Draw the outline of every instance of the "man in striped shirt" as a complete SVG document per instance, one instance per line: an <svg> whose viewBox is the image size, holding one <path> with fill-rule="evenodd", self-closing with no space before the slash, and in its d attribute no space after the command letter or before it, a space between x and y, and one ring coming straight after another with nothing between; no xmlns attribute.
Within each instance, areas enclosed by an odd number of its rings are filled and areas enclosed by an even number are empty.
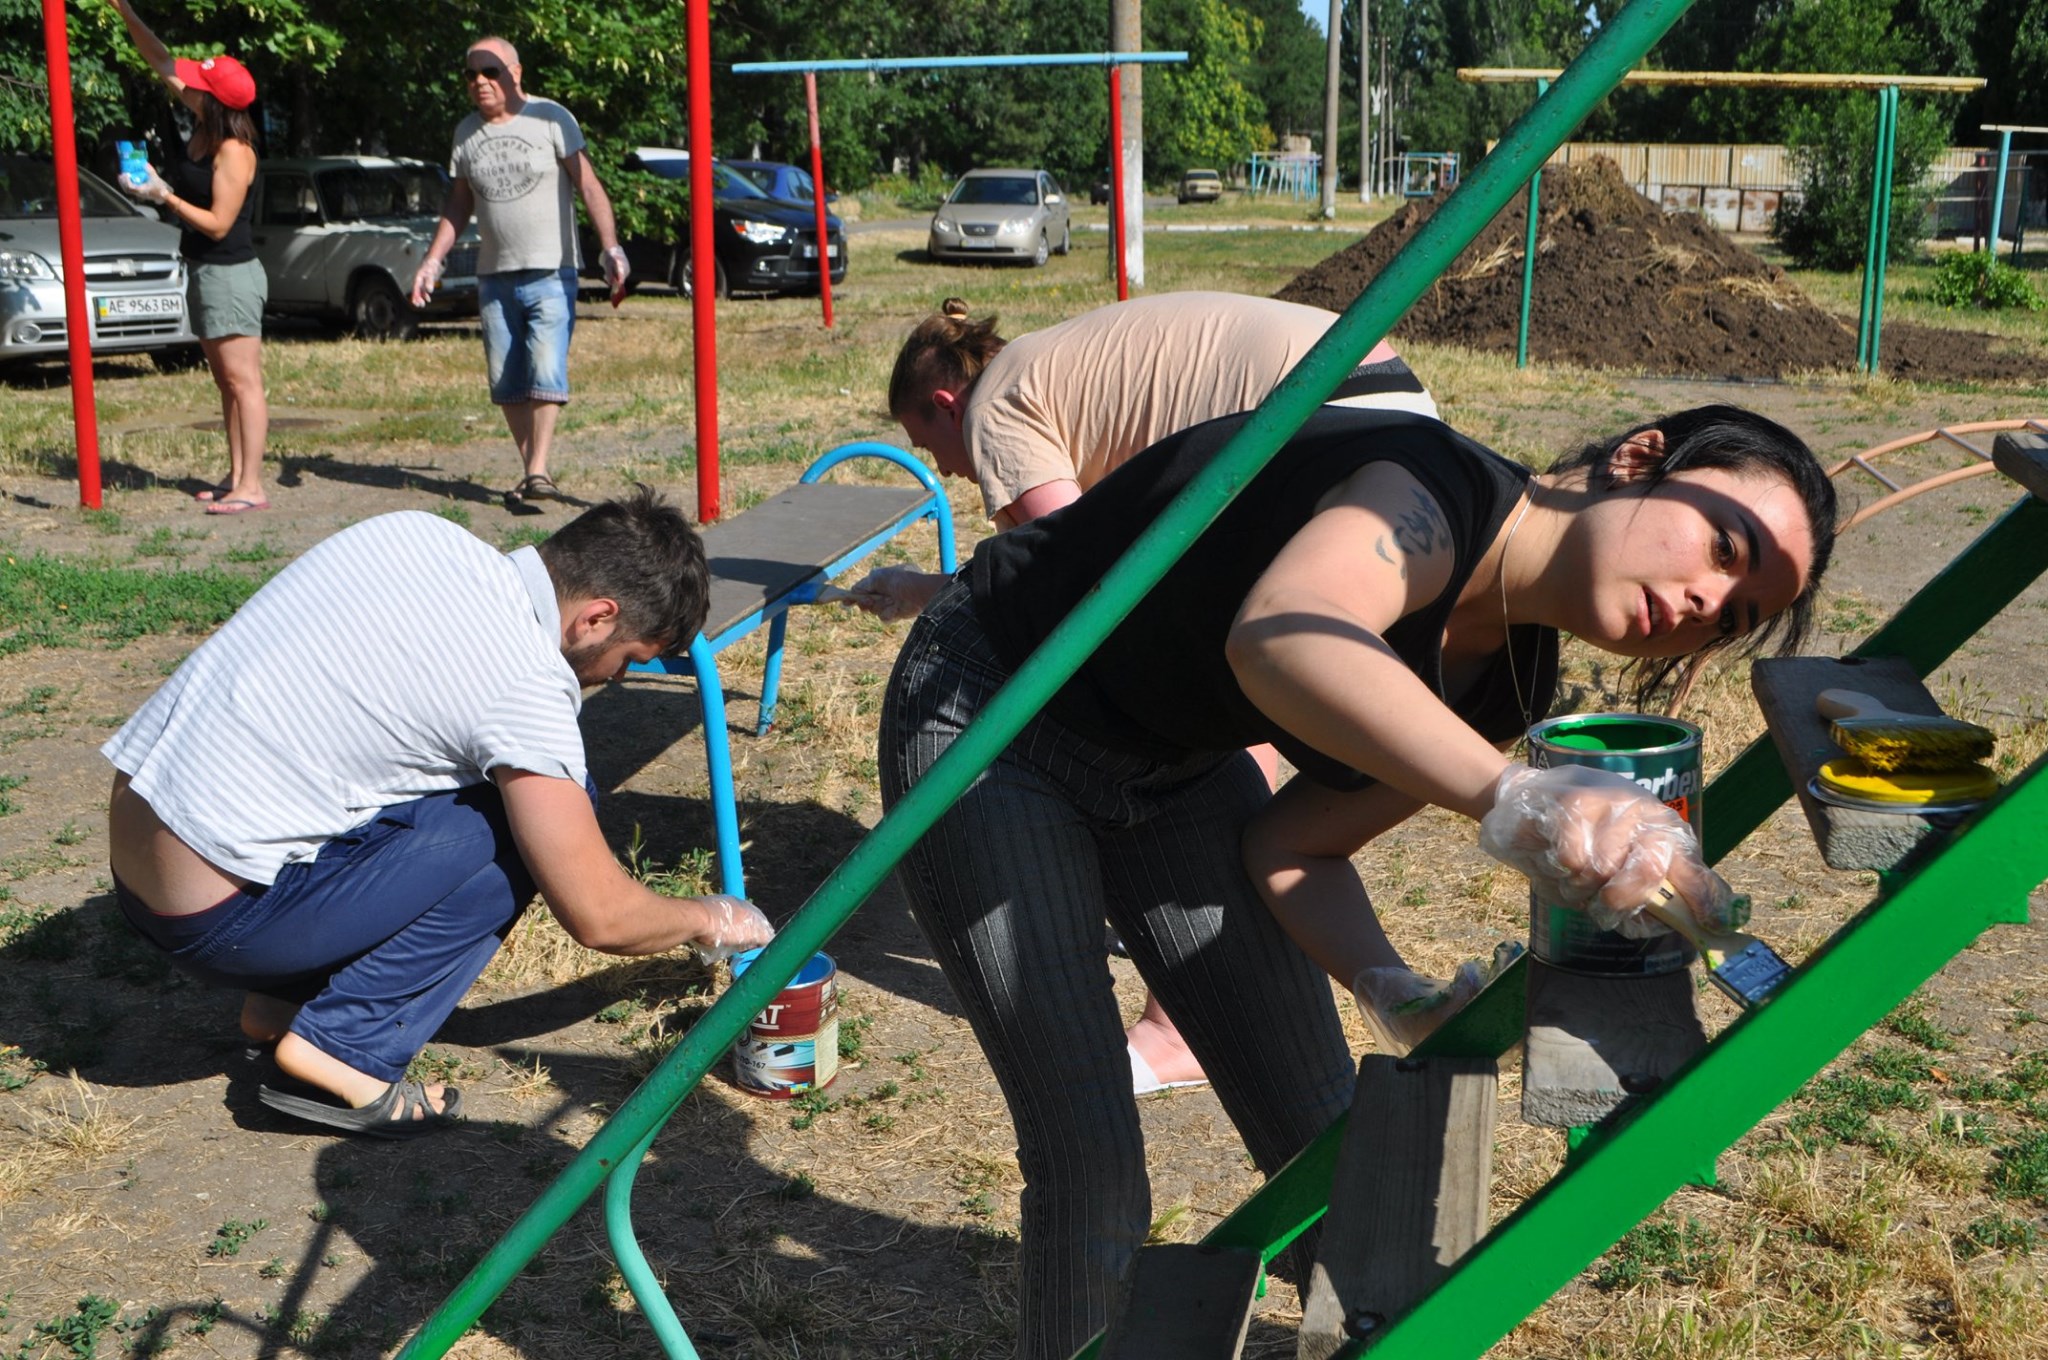
<svg viewBox="0 0 2048 1360"><path fill-rule="evenodd" d="M643 487L631 498L594 507L537 547L502 554L445 519L414 511L376 517L328 538L265 585L102 748L117 769L110 806L110 857L120 908L137 930L198 979L247 991L241 1027L255 1041L275 1041L280 1082L261 1089L264 1104L328 1126L394 1138L442 1127L459 1114L459 1092L406 1079L405 1068L463 997L536 890L578 943L610 954L645 955L690 943L718 952L757 946L773 934L764 916L738 898L662 898L622 871L595 818L578 721L582 691L692 638L706 617L708 576L700 540L680 512Z"/></svg>

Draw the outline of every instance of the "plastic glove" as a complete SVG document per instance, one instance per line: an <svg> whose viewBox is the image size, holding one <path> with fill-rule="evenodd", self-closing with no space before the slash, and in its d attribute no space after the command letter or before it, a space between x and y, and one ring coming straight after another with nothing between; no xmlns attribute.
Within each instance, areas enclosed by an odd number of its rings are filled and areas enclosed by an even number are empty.
<svg viewBox="0 0 2048 1360"><path fill-rule="evenodd" d="M631 271L626 253L622 247L615 245L604 250L600 262L601 271L608 287L612 304L615 308L624 296L626 283Z"/></svg>
<svg viewBox="0 0 2048 1360"><path fill-rule="evenodd" d="M1718 930L1729 928L1736 909L1730 887L1701 861L1697 838L1687 822L1624 775L1577 765L1538 769L1512 763L1497 781L1495 805L1480 822L1480 846L1489 854L1526 875L1543 902L1583 909L1596 926L1641 939L1666 929L1640 910L1661 882L1670 881L1703 924Z"/></svg>
<svg viewBox="0 0 2048 1360"><path fill-rule="evenodd" d="M161 205L171 196L173 191L166 181L161 178L153 165L145 163L143 169L143 181L139 184L133 183L128 173L117 175L117 183L132 196L144 202L154 205Z"/></svg>
<svg viewBox="0 0 2048 1360"><path fill-rule="evenodd" d="M856 606L888 622L895 622L914 618L934 596L947 578L919 572L911 567L877 567L850 588Z"/></svg>
<svg viewBox="0 0 2048 1360"><path fill-rule="evenodd" d="M1449 981L1426 977L1401 966L1362 969L1352 983L1353 996L1379 1047L1397 1057L1408 1053L1479 993L1504 968L1526 950L1519 941L1509 941L1497 946L1490 961L1469 960L1461 964Z"/></svg>
<svg viewBox="0 0 2048 1360"><path fill-rule="evenodd" d="M410 301L414 307L425 307L443 274L444 262L441 258L429 255L423 258L416 272L411 286Z"/></svg>
<svg viewBox="0 0 2048 1360"><path fill-rule="evenodd" d="M742 898L720 894L698 899L709 915L708 927L692 939L698 952L711 961L723 960L734 953L763 947L774 938L775 930L764 914L756 907Z"/></svg>

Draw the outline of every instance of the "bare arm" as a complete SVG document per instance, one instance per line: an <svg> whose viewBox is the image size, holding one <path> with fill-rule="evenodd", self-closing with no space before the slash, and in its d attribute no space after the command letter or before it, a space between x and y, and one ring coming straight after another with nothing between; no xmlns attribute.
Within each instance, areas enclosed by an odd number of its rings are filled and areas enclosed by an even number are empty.
<svg viewBox="0 0 2048 1360"><path fill-rule="evenodd" d="M1448 526L1435 502L1406 471L1385 463L1365 467L1325 498L1322 509L1290 540L1249 593L1226 643L1229 661L1244 692L1262 711L1308 745L1420 801L1479 817L1492 806L1495 785L1508 762L1413 673L1382 637L1395 622L1429 603L1447 587L1453 566Z"/></svg>
<svg viewBox="0 0 2048 1360"><path fill-rule="evenodd" d="M579 150L561 161L562 169L581 198L601 248L608 251L619 245L614 216L608 196L585 151Z"/></svg>
<svg viewBox="0 0 2048 1360"><path fill-rule="evenodd" d="M604 841L586 790L575 781L502 768L493 775L503 794L514 841L555 917L580 945L605 953L630 956L657 953L687 942L715 943L718 921L714 907L701 899L672 899L653 892L624 873Z"/></svg>
<svg viewBox="0 0 2048 1360"><path fill-rule="evenodd" d="M252 186L258 159L246 143L230 139L216 150L213 162L212 207L203 209L169 192L162 201L178 222L213 240L221 240L230 232Z"/></svg>
<svg viewBox="0 0 2048 1360"><path fill-rule="evenodd" d="M167 48L126 0L108 0L123 22L138 52L149 67L159 76L175 95L182 91L184 83L175 76L175 62Z"/></svg>
<svg viewBox="0 0 2048 1360"><path fill-rule="evenodd" d="M1006 530L1053 512L1080 498L1082 490L1077 480L1059 479L1033 487L1026 491L1013 502L996 513L994 520L999 529Z"/></svg>
<svg viewBox="0 0 2048 1360"><path fill-rule="evenodd" d="M465 178L457 178L453 182L430 244L414 279L410 300L415 307L425 306L439 277L446 257L473 214L475 201L474 192Z"/></svg>
<svg viewBox="0 0 2048 1360"><path fill-rule="evenodd" d="M1276 919L1307 955L1348 988L1363 968L1399 966L1402 962L1372 910L1367 892L1349 858L1361 847L1412 815L1421 806L1416 800L1381 783L1353 792L1336 792L1299 776L1285 785L1247 827L1242 844L1247 872Z"/></svg>

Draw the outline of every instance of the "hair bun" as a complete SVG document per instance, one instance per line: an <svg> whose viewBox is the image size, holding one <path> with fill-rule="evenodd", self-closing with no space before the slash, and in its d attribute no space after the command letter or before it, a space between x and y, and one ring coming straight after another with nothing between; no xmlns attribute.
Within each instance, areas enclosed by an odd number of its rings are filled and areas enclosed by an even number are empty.
<svg viewBox="0 0 2048 1360"><path fill-rule="evenodd" d="M942 302L940 310L941 314L949 318L965 320L969 315L968 305L963 299L956 297L948 297Z"/></svg>

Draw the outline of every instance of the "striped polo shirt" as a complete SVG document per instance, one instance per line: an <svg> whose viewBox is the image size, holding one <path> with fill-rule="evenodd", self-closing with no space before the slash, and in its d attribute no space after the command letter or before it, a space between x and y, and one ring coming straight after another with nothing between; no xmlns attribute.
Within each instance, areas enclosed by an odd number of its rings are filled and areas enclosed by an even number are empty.
<svg viewBox="0 0 2048 1360"><path fill-rule="evenodd" d="M547 570L532 546L504 555L447 520L421 511L375 517L331 536L279 573L186 660L160 689L101 749L169 828L206 860L226 872L268 885L284 866L313 857L326 841L364 823L381 808L481 782L499 766L583 782L586 762L578 723L582 688L561 653L559 608Z"/></svg>

